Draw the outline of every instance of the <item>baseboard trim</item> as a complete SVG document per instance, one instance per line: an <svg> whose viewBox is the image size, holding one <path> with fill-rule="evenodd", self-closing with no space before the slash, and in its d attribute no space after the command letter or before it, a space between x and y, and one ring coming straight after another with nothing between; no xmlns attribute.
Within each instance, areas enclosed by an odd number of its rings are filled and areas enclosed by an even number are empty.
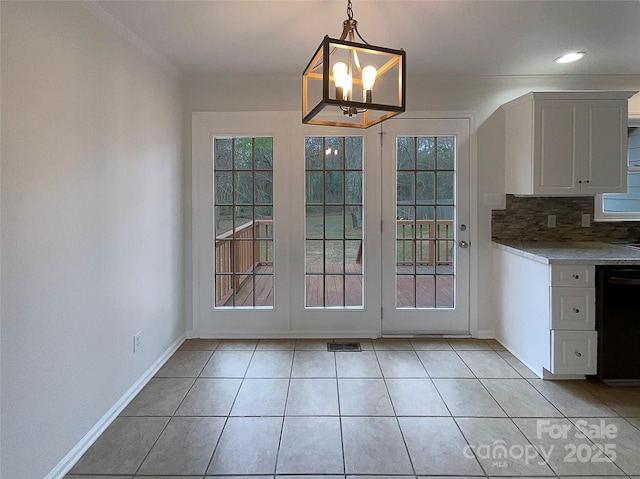
<svg viewBox="0 0 640 479"><path fill-rule="evenodd" d="M241 332L214 332L216 333L204 332L200 333L192 332L189 335L190 339L200 338L201 339L338 339L361 338L368 338L373 339L381 337L380 331L298 331L294 332L288 331L281 331L268 333L262 332L253 333Z"/></svg>
<svg viewBox="0 0 640 479"><path fill-rule="evenodd" d="M200 339L329 339L368 338L372 339L381 338L391 338L395 337L402 338L438 337L443 338L460 338L495 339L495 331L491 330L481 330L474 333L432 333L424 334L413 332L347 331L289 331L248 333L246 332L214 332L216 333L189 331L186 334L186 338L193 339L199 338Z"/></svg>
<svg viewBox="0 0 640 479"><path fill-rule="evenodd" d="M527 368L533 373L537 375L539 378L543 378L543 376L537 369L533 367L525 360L519 355L514 353L511 347L500 337L496 337L496 341L497 341L505 347L507 351L519 361Z"/></svg>
<svg viewBox="0 0 640 479"><path fill-rule="evenodd" d="M479 339L494 339L496 338L496 334L494 330L478 330L474 335L473 333L473 337Z"/></svg>
<svg viewBox="0 0 640 479"><path fill-rule="evenodd" d="M68 453L43 479L62 479L96 440L149 381L179 347L186 338L184 333L176 340L169 347L140 377L125 393Z"/></svg>

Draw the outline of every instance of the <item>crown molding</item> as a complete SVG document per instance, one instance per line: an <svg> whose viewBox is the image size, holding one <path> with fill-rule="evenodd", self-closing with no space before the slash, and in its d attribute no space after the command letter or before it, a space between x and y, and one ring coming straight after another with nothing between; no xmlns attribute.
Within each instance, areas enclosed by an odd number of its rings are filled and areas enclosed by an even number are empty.
<svg viewBox="0 0 640 479"><path fill-rule="evenodd" d="M467 81L491 83L523 81L591 81L595 80L624 81L636 83L640 83L640 76L631 74L581 74L571 75L545 74L531 75L523 74L521 75L415 75L408 78L408 80L413 79L448 82L453 81Z"/></svg>
<svg viewBox="0 0 640 479"><path fill-rule="evenodd" d="M86 0L88 1L77 2L81 5L115 32L168 72L179 79L184 79L183 75L177 67L154 49L147 43L108 12L94 0Z"/></svg>

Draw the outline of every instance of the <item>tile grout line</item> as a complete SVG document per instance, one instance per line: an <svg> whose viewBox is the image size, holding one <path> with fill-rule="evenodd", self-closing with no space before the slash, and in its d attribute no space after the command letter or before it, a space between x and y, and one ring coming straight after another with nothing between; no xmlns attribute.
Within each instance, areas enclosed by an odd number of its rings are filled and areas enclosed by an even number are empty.
<svg viewBox="0 0 640 479"><path fill-rule="evenodd" d="M524 433L518 426L513 419L504 408L500 403L491 393L481 379L490 379L488 378L479 378L476 373L472 370L464 360L458 353L458 351L456 351L459 357L471 371L475 378L482 387L487 393L503 412L505 415L505 419L508 419L511 423L529 443L535 448L535 447ZM545 463L551 472L557 475L556 471L545 460ZM478 462L487 475L488 477L488 472L479 460ZM520 378L524 379L520 373L513 368L512 368L520 377ZM492 379L509 379L507 378L489 378ZM477 461L477 457L474 450L472 450L476 459ZM506 364L506 361L498 354L498 355ZM458 424L458 428L460 429L459 425L456 420L456 424ZM495 418L498 419L502 419L504 418ZM543 396L545 399L547 398Z"/></svg>
<svg viewBox="0 0 640 479"><path fill-rule="evenodd" d="M452 348L458 357L472 373L475 379L489 395L494 402L495 402L505 415L505 418L508 418L515 425L507 413L502 406L491 394L481 380L477 375L475 371L473 371L460 355L458 351L452 345ZM467 443L474 455L474 457L484 473L485 473L486 477L489 477L489 472L478 458L475 450L469 446L471 445L468 439L462 430L459 423L456 419L456 416L451 415L460 433Z"/></svg>
<svg viewBox="0 0 640 479"><path fill-rule="evenodd" d="M170 418L162 429L160 433L153 443L136 469L132 477L136 477L142 466L149 457L150 453L157 444L171 422L171 420L175 417L175 413L177 412L178 408L176 408L171 416L167 416ZM214 349L211 353L210 357L200 369L199 375L195 377L193 383L189 389L190 391L197 379L206 365L213 355ZM180 403L181 404L184 399L183 397ZM219 345L219 343L216 347L216 350ZM186 393L185 396L186 399Z"/></svg>
<svg viewBox="0 0 640 479"><path fill-rule="evenodd" d="M430 374L427 367L423 364L423 365L427 371L430 380L432 384L438 395L447 409L453 422L458 430L461 436L465 440L466 444L471 450L478 465L481 469L485 475L485 478L488 478L488 472L479 460L476 454L475 450L472 449L468 439L464 434L459 424L441 393L437 387L437 386ZM447 343L456 354L459 357L456 350L455 350L448 340ZM472 370L471 373L475 375ZM418 355L421 362L422 361Z"/></svg>
<svg viewBox="0 0 640 479"><path fill-rule="evenodd" d="M295 348L297 340L294 344L294 348L293 352L291 356L291 365L289 371L287 390L285 397L283 409L282 414L282 421L280 429L280 432L274 465L273 475L275 476L277 474L278 462L279 462L284 428L284 424L286 416L288 400L290 390L292 375L293 368L295 357Z"/></svg>
<svg viewBox="0 0 640 479"><path fill-rule="evenodd" d="M221 429L215 445L212 451L211 456L205 469L203 477L206 477L208 471L212 464L215 453L219 445L230 418L232 411L245 379L248 370L255 354L255 350L257 349L257 341L256 343L256 347L253 349L251 357L247 364L242 378L237 390L233 401L230 406L223 425ZM217 351L220 345L225 341L223 339L219 344L215 351Z"/></svg>
<svg viewBox="0 0 640 479"><path fill-rule="evenodd" d="M203 371L206 366L211 360L220 343L220 341L213 350L210 350L211 355L205 363L191 385L185 395L179 403L173 413L171 417L176 417L176 414L180 407L184 402L190 391L192 390L196 383L201 377Z"/></svg>
<svg viewBox="0 0 640 479"><path fill-rule="evenodd" d="M347 473L346 468L346 460L344 446L344 438L342 416L341 403L340 398L339 385L339 381L337 363L337 357L335 352L334 354L334 362L336 374L335 382L337 398L338 406L338 414L340 434L342 457L343 476L346 478Z"/></svg>
<svg viewBox="0 0 640 479"><path fill-rule="evenodd" d="M539 419L547 419L547 417L531 416L532 417L517 416L511 417L501 404L488 389L483 380L524 380L527 385L535 391L559 413L560 417L550 417L550 419L566 420L576 429L573 419L592 417L599 419L613 418L622 420L626 424L634 430L640 429L639 426L631 422L628 418L609 406L609 402L602 399L594 392L586 387L586 384L576 384L576 391L579 399L582 392L586 397L587 401L595 400L594 402L605 406L614 415L608 416L573 415L570 417L558 409L552 401L540 390L533 383L533 379L525 377L509 363L509 365L522 377L516 378L479 378L476 373L472 371L473 378L481 384L488 394L497 404L516 429L530 445L534 440L525 435L522 428L517 425L515 419L524 419L528 420ZM208 360L201 369L197 377L192 378L181 376L175 376L159 378L157 379L169 379L173 378L188 379L193 379L193 381L173 412L170 416L130 416L137 417L168 418L167 424L163 427L158 436L151 446L138 467L132 478L141 478L149 476L141 476L137 475L145 462L173 419L175 418L190 417L190 416L175 416L179 409L184 403L187 397L193 389L195 385L202 377L202 372L208 363ZM338 415L340 423L340 435L342 454L343 474L329 474L327 473L313 474L317 476L342 476L346 479L347 473L346 469L345 444L343 433L343 429L342 418L351 416L343 416L340 400L339 385L339 380L337 368L337 356L334 352L333 357L333 364L335 372L335 385L338 398ZM228 421L231 417L231 411L238 397L240 391L252 362L255 358L258 342L253 350L246 368L228 412L226 416L191 416L192 417L224 417L225 420L215 445L208 465L203 475L198 475L199 478L204 478L207 474L207 470L211 465L212 460ZM378 351L374 346L373 350L381 376L384 382L386 391L392 407L393 415L388 417L395 417L411 465L414 472L413 477L416 478L416 473L412 458L409 452L406 440L400 424L395 405L391 397L388 380L397 379L401 379L401 377L385 376L382 372L379 358ZM288 400L293 377L292 374L297 340L294 344L293 354L289 370L288 385L285 397L284 408L276 457L276 462L274 474L254 474L263 478L278 476L277 471L277 466L281 449L284 426L284 420L288 417L286 413ZM418 356L419 362L427 373L427 377L435 389L439 397L444 404L450 416L423 416L426 417L451 417L456 425L459 432L462 436L467 444L470 444L462 432L458 420L466 417L475 418L472 416L460 416L454 417L450 409L436 385L428 370L419 355L412 342L411 344L413 352ZM613 460L612 462L620 472L615 474L612 472L602 477L622 476L631 478L632 476L623 471ZM218 350L221 342L212 350L204 350L210 352L209 361L213 358L214 353ZM554 477L569 477L567 476L559 476L550 464L546 463ZM489 476L483 465L478 462L484 474L483 478ZM459 351L452 348L456 353L456 356L465 364L464 359L460 356ZM390 350L382 349L381 352L390 353L406 350ZM118 475L110 474L106 475L98 474L102 477L117 477ZM370 377L365 376L361 378L342 378L345 379L373 379ZM350 474L357 479L365 474ZM302 479L304 475L293 473L295 474L283 474L288 475L298 476ZM411 475L403 474L399 474L400 477L410 478ZM480 419L492 419L486 416L474 417ZM311 415L307 417L325 417L322 415ZM221 475L230 479L232 475L227 474ZM70 479L78 475L76 474L69 474ZM430 476L429 475L422 475L418 478L425 478ZM264 351L281 351L278 349L272 350L268 349ZM592 439L588 437L588 443L593 443ZM501 359L508 363L505 358L500 355ZM407 376L406 379L412 379L412 376ZM493 349L493 352L499 353L499 351ZM314 377L310 377L306 379L317 379ZM573 393L570 389L567 394ZM242 417L254 417L252 416L239 416ZM419 350L422 351L431 351L429 350ZM455 377L451 379L460 379ZM183 472L178 475L185 474ZM381 475L377 475L382 479Z"/></svg>
<svg viewBox="0 0 640 479"><path fill-rule="evenodd" d="M587 435L589 434L584 434L586 438L591 444L602 452L609 460L611 464L618 468L623 474L626 474L631 478L631 474L627 474L610 456L601 448L602 444L596 443L592 440L592 438ZM592 417L588 418L589 417L575 418L572 419L620 419L625 421L625 418L606 418L600 417L596 418ZM580 431L574 421L570 418L566 418L575 430Z"/></svg>
<svg viewBox="0 0 640 479"><path fill-rule="evenodd" d="M406 453L413 472L414 477L417 475L414 463L409 450L406 439L402 430L393 402L388 386L387 382L387 378L382 371L382 367L380 364L379 358L377 352L374 347L374 353L380 369L382 376L383 383L387 392L391 405L396 423L405 448ZM428 376L426 369L418 357L418 361L422 366ZM417 355L413 349L413 351L417 358Z"/></svg>
<svg viewBox="0 0 640 479"><path fill-rule="evenodd" d="M466 436L462 430L460 426L460 425L456 419L456 417L452 416L452 419L462 437L472 452L477 463L486 476L484 477L489 477L489 473L488 472L478 458L476 454L476 451L472 448L468 438Z"/></svg>
<svg viewBox="0 0 640 479"><path fill-rule="evenodd" d="M558 410L563 417L568 419L575 416L568 415L561 411L559 407L554 404L551 399L547 397L547 395L533 384L532 381L541 378L531 378L529 379L525 378L526 381L537 391L550 403ZM585 390L586 392L595 397L596 400L608 409L609 409L616 415L612 416L597 416L603 418L620 418L621 416L614 410L596 396ZM548 380L552 383L554 381ZM579 387L584 390L582 386Z"/></svg>
<svg viewBox="0 0 640 479"><path fill-rule="evenodd" d="M505 360L496 351L492 349L493 350L454 350L460 359L465 365L472 373L476 379L516 379L523 378L523 376ZM513 370L518 376L517 378L506 378L502 377L488 378L479 378L477 375L469 365L459 353L463 351L470 351L491 352L496 353L496 355L500 360L504 362L506 366Z"/></svg>

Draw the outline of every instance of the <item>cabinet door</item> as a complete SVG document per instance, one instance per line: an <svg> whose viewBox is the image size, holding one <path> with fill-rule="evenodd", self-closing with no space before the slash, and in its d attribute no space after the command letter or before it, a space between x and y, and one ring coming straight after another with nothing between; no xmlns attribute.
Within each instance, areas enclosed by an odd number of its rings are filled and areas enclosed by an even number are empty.
<svg viewBox="0 0 640 479"><path fill-rule="evenodd" d="M595 288L595 267L592 265L553 265L551 268L551 274L550 278L552 287L586 287Z"/></svg>
<svg viewBox="0 0 640 479"><path fill-rule="evenodd" d="M551 325L552 329L561 330L593 330L595 327L595 293L594 288L551 287Z"/></svg>
<svg viewBox="0 0 640 479"><path fill-rule="evenodd" d="M579 192L580 186L577 182L576 174L581 170L577 165L578 157L577 144L579 132L579 102L572 100L540 100L535 102L534 172L535 183L534 188L534 194L573 194Z"/></svg>
<svg viewBox="0 0 640 479"><path fill-rule="evenodd" d="M626 192L627 186L626 156L627 148L627 101L611 100L592 100L583 102L581 116L583 123L582 130L585 136L582 166L582 170L579 176L581 192L592 194Z"/></svg>
<svg viewBox="0 0 640 479"><path fill-rule="evenodd" d="M558 331L552 330L551 333L551 372L555 374L595 374L597 371L597 332L593 331Z"/></svg>

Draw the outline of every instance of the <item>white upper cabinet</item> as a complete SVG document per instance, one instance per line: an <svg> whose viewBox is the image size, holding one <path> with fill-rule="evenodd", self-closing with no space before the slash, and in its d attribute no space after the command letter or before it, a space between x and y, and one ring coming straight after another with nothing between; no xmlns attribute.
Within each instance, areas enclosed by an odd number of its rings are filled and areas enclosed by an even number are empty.
<svg viewBox="0 0 640 479"><path fill-rule="evenodd" d="M628 99L637 92L606 91L588 92L531 92L504 105L506 128L506 193L525 195L592 195L611 192L625 192L627 188L627 168L626 153L627 145Z"/></svg>

